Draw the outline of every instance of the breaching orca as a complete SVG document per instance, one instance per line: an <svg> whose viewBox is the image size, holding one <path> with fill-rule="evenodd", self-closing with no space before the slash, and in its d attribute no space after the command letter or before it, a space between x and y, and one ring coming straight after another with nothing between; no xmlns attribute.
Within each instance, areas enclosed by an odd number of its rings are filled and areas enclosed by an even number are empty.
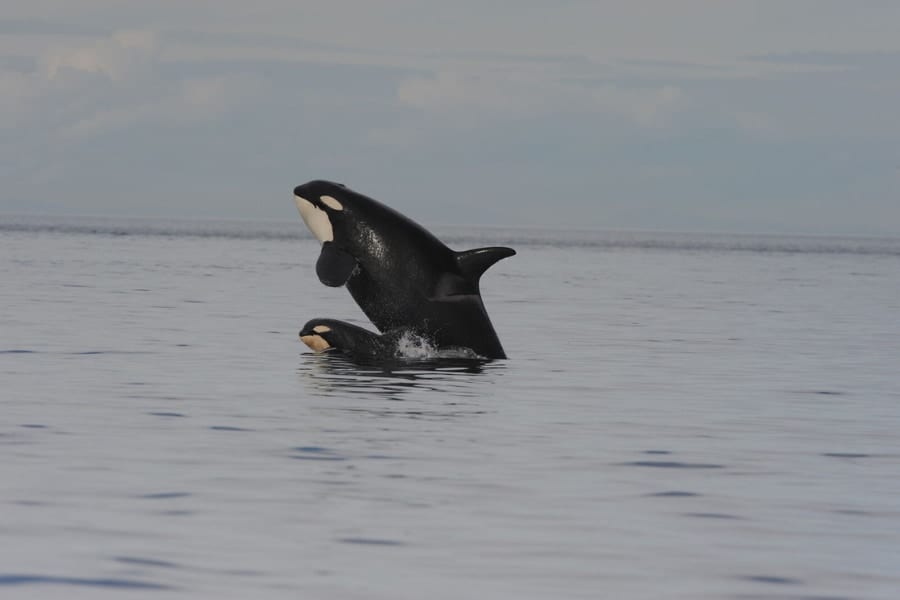
<svg viewBox="0 0 900 600"><path fill-rule="evenodd" d="M479 290L479 278L494 262L516 254L511 248L493 247L454 252L422 227L398 212L341 184L315 179L294 189L295 202L304 221L323 246L315 268L320 281L329 286L346 285L352 296L366 315L381 332L404 329L425 337L439 348L465 347L486 358L506 358L505 354L484 307Z"/></svg>

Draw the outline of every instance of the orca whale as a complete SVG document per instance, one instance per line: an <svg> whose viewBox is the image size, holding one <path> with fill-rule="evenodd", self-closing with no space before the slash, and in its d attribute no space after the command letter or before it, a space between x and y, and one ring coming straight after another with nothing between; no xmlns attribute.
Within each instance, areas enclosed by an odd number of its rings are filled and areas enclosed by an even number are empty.
<svg viewBox="0 0 900 600"><path fill-rule="evenodd" d="M437 347L465 347L486 358L507 358L484 307L479 288L480 277L493 263L515 254L512 248L490 247L457 252L450 249L423 227L396 211L341 184L322 180L314 180L294 188L295 202L303 220L322 245L315 269L322 284L335 287L345 285L364 313L381 332L404 328L424 337Z"/></svg>
<svg viewBox="0 0 900 600"><path fill-rule="evenodd" d="M441 360L472 361L480 358L468 348L441 348L437 357L431 353L437 349L429 347L427 341L408 328L393 329L383 334L378 334L348 322L326 318L308 320L299 333L300 340L317 354L333 352L345 355L355 361L365 363L374 359L380 361L394 359L403 360L413 358L420 360L433 360L439 356ZM415 355L423 350L426 355ZM408 352L414 353L411 357Z"/></svg>
<svg viewBox="0 0 900 600"><path fill-rule="evenodd" d="M311 319L304 325L299 334L301 341L316 353L332 351L342 352L360 358L390 358L396 354L397 343L402 334L402 330L395 330L384 335L377 334L358 326L342 321L324 318Z"/></svg>

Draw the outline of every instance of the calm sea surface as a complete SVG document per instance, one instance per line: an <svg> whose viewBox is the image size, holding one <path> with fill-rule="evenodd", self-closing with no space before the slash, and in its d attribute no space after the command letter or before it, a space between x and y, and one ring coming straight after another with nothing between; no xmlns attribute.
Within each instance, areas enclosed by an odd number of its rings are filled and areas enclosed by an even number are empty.
<svg viewBox="0 0 900 600"><path fill-rule="evenodd" d="M73 598L558 599L895 599L900 597L900 240L444 229L436 231L455 248L507 244L519 253L490 269L481 283L486 304L510 360L484 363L416 363L360 368L335 357L311 355L296 337L301 324L313 317L340 318L369 326L345 289L325 288L313 273L318 250L300 221L282 224L4 218L0 228L0 598Z"/></svg>

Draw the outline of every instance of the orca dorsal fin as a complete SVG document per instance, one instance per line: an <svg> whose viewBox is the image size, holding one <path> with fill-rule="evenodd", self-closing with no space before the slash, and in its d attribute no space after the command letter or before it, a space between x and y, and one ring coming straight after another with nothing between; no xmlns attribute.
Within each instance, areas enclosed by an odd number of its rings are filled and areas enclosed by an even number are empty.
<svg viewBox="0 0 900 600"><path fill-rule="evenodd" d="M487 269L500 260L516 254L515 250L505 247L487 247L463 251L456 253L457 262L461 272L465 278L475 283L477 283L482 275Z"/></svg>

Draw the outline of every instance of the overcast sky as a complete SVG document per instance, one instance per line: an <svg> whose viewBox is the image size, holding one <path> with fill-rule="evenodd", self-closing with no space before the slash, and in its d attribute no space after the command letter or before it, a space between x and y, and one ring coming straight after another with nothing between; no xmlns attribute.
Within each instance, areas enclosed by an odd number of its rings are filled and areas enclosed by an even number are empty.
<svg viewBox="0 0 900 600"><path fill-rule="evenodd" d="M0 213L81 214L297 219L291 196L293 186L313 178L334 179L388 203L426 225L459 223L710 231L900 234L900 2L658 0L626 3L579 0L395 0L158 0L0 0Z"/></svg>

